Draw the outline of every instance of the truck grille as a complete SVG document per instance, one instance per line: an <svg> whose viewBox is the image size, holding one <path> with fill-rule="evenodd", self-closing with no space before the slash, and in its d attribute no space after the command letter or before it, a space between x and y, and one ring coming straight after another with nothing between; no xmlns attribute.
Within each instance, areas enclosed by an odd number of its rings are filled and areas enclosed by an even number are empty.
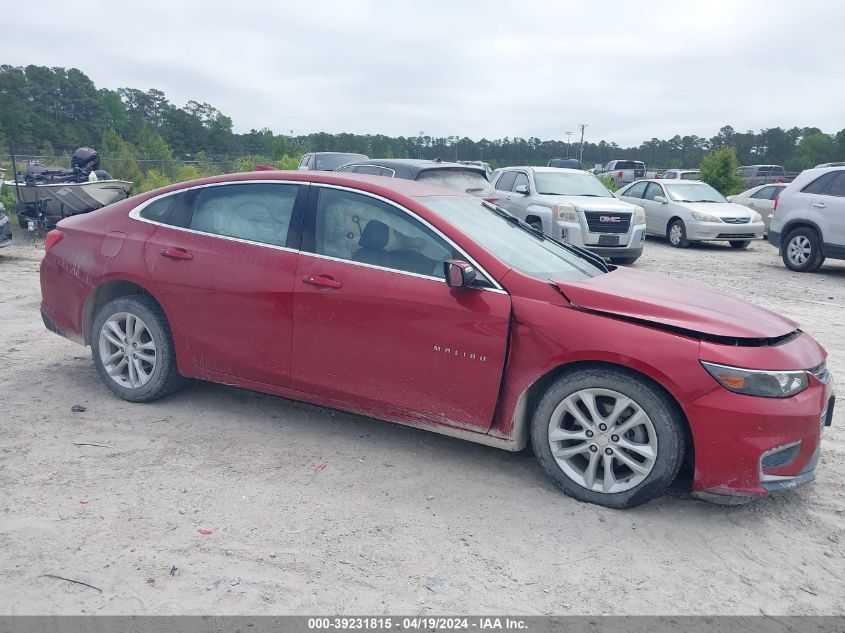
<svg viewBox="0 0 845 633"><path fill-rule="evenodd" d="M736 217L722 217L722 221L726 223L737 224L742 224L750 222L750 218Z"/></svg>
<svg viewBox="0 0 845 633"><path fill-rule="evenodd" d="M593 233L615 233L620 234L627 233L629 229L631 220L631 214L627 213L608 212L584 211L587 222L589 231Z"/></svg>

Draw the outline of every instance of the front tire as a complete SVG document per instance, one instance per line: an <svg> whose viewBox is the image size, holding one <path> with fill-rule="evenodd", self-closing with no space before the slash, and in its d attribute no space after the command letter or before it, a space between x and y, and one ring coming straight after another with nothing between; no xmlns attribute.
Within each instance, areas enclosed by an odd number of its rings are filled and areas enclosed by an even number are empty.
<svg viewBox="0 0 845 633"><path fill-rule="evenodd" d="M663 494L675 478L682 463L685 449L684 421L676 404L664 393L638 375L620 368L602 367L567 371L548 388L534 412L531 428L532 447L538 462L553 482L567 494L579 500L612 508L626 508L642 504Z"/></svg>
<svg viewBox="0 0 845 633"><path fill-rule="evenodd" d="M634 257L611 257L610 259L612 263L617 264L624 265L628 265L632 264L638 260L639 256Z"/></svg>
<svg viewBox="0 0 845 633"><path fill-rule="evenodd" d="M142 295L120 297L109 302L98 312L93 324L91 336L92 355L96 369L105 385L121 398L133 402L148 402L166 396L179 388L183 383L182 377L178 374L171 331L163 310L151 297Z"/></svg>
<svg viewBox="0 0 845 633"><path fill-rule="evenodd" d="M815 230L807 227L801 227L790 232L784 242L781 252L783 262L788 269L797 272L816 272L826 259L822 253L819 237Z"/></svg>
<svg viewBox="0 0 845 633"><path fill-rule="evenodd" d="M751 243L751 240L746 240L738 241L730 241L730 246L734 249L745 249L749 247Z"/></svg>
<svg viewBox="0 0 845 633"><path fill-rule="evenodd" d="M669 225L667 231L667 237L671 246L678 248L687 248L689 245L685 225L683 221L679 219L674 219Z"/></svg>

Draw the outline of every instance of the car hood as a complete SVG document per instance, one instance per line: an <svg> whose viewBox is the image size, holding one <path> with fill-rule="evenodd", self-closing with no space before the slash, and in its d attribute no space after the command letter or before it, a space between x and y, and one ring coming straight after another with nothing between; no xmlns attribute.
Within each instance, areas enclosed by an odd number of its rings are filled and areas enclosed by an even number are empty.
<svg viewBox="0 0 845 633"><path fill-rule="evenodd" d="M777 338L789 334L798 328L796 323L779 315L749 303L699 285L651 273L623 268L618 268L608 273L578 282L562 281L556 283L557 287L575 307L641 322L647 322L673 329L719 337L750 339Z"/></svg>
<svg viewBox="0 0 845 633"><path fill-rule="evenodd" d="M706 213L720 217L749 217L754 214L747 207L732 202L726 203L709 203L705 202L693 203L686 203L676 202L675 204L691 211Z"/></svg>
<svg viewBox="0 0 845 633"><path fill-rule="evenodd" d="M563 195L549 195L545 194L538 197L553 204L564 202L575 205L579 209L585 209L598 211L621 212L633 213L636 206L614 197L603 198L599 197Z"/></svg>

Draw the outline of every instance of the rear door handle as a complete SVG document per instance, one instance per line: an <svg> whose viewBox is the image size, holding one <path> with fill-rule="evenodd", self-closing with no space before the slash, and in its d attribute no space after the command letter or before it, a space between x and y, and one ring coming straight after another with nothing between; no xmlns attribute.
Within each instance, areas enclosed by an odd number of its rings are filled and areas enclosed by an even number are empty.
<svg viewBox="0 0 845 633"><path fill-rule="evenodd" d="M314 286L338 289L342 287L342 283L326 275L317 276L310 274L305 274L302 278L303 282Z"/></svg>
<svg viewBox="0 0 845 633"><path fill-rule="evenodd" d="M187 260L193 260L193 255L183 249L173 248L175 249L166 249L161 249L161 255L172 259Z"/></svg>
<svg viewBox="0 0 845 633"><path fill-rule="evenodd" d="M818 208L825 208L826 205L822 202L815 202L817 203L813 203L812 206Z"/></svg>

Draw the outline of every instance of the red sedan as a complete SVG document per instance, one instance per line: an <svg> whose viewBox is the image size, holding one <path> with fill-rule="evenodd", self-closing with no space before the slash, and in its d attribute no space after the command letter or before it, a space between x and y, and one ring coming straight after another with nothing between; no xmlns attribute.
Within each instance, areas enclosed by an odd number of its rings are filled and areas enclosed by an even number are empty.
<svg viewBox="0 0 845 633"><path fill-rule="evenodd" d="M593 255L543 236L484 200L411 181L321 172L253 172L184 183L118 202L93 213L65 219L48 235L41 270L43 320L49 329L92 348L93 361L106 386L123 399L142 403L167 395L191 378L214 381L360 413L514 451L531 442L540 465L558 486L575 498L612 507L634 506L664 493L685 461L694 465L693 488L698 493L749 497L786 489L811 480L819 455L821 427L832 420L834 399L824 350L791 320L692 284L608 265Z"/></svg>

